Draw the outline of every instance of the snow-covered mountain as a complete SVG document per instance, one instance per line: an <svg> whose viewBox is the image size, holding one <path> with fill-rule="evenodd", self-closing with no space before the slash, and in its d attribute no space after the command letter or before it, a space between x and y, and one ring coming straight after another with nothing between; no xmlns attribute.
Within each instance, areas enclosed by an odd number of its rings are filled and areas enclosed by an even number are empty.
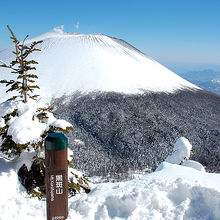
<svg viewBox="0 0 220 220"><path fill-rule="evenodd" d="M42 50L33 54L32 58L39 62L37 66L37 73L39 77L38 83L41 89L41 95L46 96L60 96L64 94L70 94L75 91L85 92L98 91L110 91L128 93L139 93L144 91L165 92L172 92L176 90L186 88L197 89L199 88L183 79L177 75L139 51L124 41L99 34L92 34L88 35L80 34L63 33L60 29L56 31L47 33L33 39L27 41L26 43L30 43L39 40L43 40L43 43L37 47ZM12 47L0 52L0 59L6 63L10 63L13 57L11 53ZM0 68L1 78L9 78L7 70ZM2 98L3 91L1 87L0 93Z"/></svg>
<svg viewBox="0 0 220 220"><path fill-rule="evenodd" d="M44 40L40 46L41 52L37 52L31 57L39 62L36 73L39 77L38 84L41 88L40 93L44 98L58 97L54 101L56 108L56 116L71 122L75 129L69 136L69 145L75 156L74 160L76 168L85 171L90 175L115 175L126 179L126 171L147 168L154 170L160 162L164 160L171 151L174 144L179 137L183 136L189 139L196 152L193 158L205 165L208 171L219 171L220 163L219 159L220 125L219 119L220 115L220 97L201 89L178 76L124 41L98 34L88 35L64 33L60 30L42 35L25 43L29 43L35 40ZM0 60L9 63L12 59L11 47L0 52ZM1 79L10 79L7 71L1 67L0 72ZM0 101L6 100L5 88L0 86Z"/></svg>

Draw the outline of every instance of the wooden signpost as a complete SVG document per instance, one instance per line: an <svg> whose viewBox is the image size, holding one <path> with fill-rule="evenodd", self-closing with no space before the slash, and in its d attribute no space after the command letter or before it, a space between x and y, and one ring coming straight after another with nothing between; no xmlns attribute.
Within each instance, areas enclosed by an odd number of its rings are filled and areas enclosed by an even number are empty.
<svg viewBox="0 0 220 220"><path fill-rule="evenodd" d="M67 155L68 139L64 134L60 133L50 133L45 140L45 157L46 163L45 161L46 167L46 184L47 206L47 220L62 220L67 218L68 214L68 164Z"/></svg>

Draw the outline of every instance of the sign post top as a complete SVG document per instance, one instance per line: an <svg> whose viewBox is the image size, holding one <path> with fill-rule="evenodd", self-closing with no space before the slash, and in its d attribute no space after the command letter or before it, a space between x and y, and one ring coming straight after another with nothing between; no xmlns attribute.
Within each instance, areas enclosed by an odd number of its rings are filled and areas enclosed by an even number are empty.
<svg viewBox="0 0 220 220"><path fill-rule="evenodd" d="M61 133L53 132L55 133L51 133L46 137L45 142L45 148L48 150L63 150L68 147L68 140L66 136L62 133Z"/></svg>

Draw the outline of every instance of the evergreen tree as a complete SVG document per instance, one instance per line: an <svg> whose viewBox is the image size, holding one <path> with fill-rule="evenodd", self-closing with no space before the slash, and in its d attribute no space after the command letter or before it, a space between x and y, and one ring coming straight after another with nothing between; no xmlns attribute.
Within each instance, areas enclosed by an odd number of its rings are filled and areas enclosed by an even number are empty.
<svg viewBox="0 0 220 220"><path fill-rule="evenodd" d="M14 91L18 91L19 95L16 95L9 99L9 100L13 100L17 98L18 97L22 98L23 102L26 103L28 99L28 97L35 100L39 96L37 95L32 95L34 89L39 89L39 86L35 85L34 84L36 79L38 78L37 75L29 73L31 71L37 69L31 65L39 64L34 60L27 60L29 55L34 52L36 51L40 51L41 50L35 47L42 42L43 41L35 41L28 46L29 45L25 45L25 40L27 39L28 35L25 38L22 42L18 41L14 34L9 26L7 26L11 34L11 38L13 41L15 47L15 51L12 52L16 55L15 59L8 65L4 63L0 65L0 67L4 67L10 69L11 69L12 73L17 75L17 80L1 80L0 83L4 83L7 87L10 86L10 88L6 91L9 92Z"/></svg>

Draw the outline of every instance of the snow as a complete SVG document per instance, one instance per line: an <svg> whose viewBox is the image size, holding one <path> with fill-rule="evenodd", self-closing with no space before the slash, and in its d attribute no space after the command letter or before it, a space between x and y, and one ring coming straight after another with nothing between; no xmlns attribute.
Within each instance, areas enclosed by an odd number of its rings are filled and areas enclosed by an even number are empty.
<svg viewBox="0 0 220 220"><path fill-rule="evenodd" d="M0 61L0 65L5 65L5 61L4 63L1 59Z"/></svg>
<svg viewBox="0 0 220 220"><path fill-rule="evenodd" d="M5 125L5 120L2 118L0 118L0 128L4 127Z"/></svg>
<svg viewBox="0 0 220 220"><path fill-rule="evenodd" d="M83 34L65 33L61 27L37 37L26 41L28 43L38 40L43 40L42 44L37 46L42 51L31 54L30 59L34 59L40 64L36 65L37 70L36 73L39 78L36 83L41 87L40 96L46 98L51 97L59 97L65 94L70 94L76 91L84 92L101 91L111 91L125 93L142 93L143 91L164 92L173 92L180 89L199 89L199 88L183 79L157 62L143 54L125 42L100 34ZM0 52L0 59L9 64L13 58L12 50L13 46ZM10 78L14 79L10 71L4 68L0 68L0 74L2 79L8 79L10 74ZM4 98L5 88L0 87L0 100Z"/></svg>
<svg viewBox="0 0 220 220"><path fill-rule="evenodd" d="M190 155L190 152L192 148L192 146L188 140L188 139L182 137L178 139L174 146L173 153L167 157L166 162L172 163L175 164L179 164L186 159L189 159Z"/></svg>
<svg viewBox="0 0 220 220"><path fill-rule="evenodd" d="M220 219L220 174L213 174L201 172L197 170L179 165L163 162L160 167L160 170L137 179L124 182L114 183L100 183L93 186L91 193L87 194L80 194L69 199L69 215L68 220L82 219L93 220L102 220L114 219L120 220L124 219L133 220L178 219L196 220L205 219L209 219L216 220ZM0 199L1 203L0 210L0 219L12 219L23 220L46 219L46 201L40 201L35 198L30 198L18 181L13 162L8 162L0 158L0 180L1 184L0 191Z"/></svg>
<svg viewBox="0 0 220 220"><path fill-rule="evenodd" d="M140 175L135 179L123 182L113 183L99 183L94 184L90 183L91 191L89 194L82 193L70 198L69 199L69 211L68 220L137 220L169 220L174 219L181 220L185 219L190 220L207 220L209 219L216 220L220 219L220 174L208 173L196 166L197 162L188 160L181 165L165 162L161 163L158 168L154 173L144 175ZM24 163L28 163L33 156L25 151L18 160L8 161L0 158L0 199L1 203L0 210L0 220L11 219L23 220L46 219L46 203L45 199L40 201L36 198L31 198L26 194L25 190L18 181L17 172L18 168ZM188 154L191 148L188 140L182 137L177 142L174 147L183 153L178 155ZM68 159L72 153L68 148ZM82 172L73 171L81 176ZM72 175L70 168L68 174Z"/></svg>
<svg viewBox="0 0 220 220"><path fill-rule="evenodd" d="M27 195L23 188L18 182L17 174L14 170L10 170L7 172L2 172L0 177L1 181L0 196L1 204L0 208L2 212L0 215L0 220L7 219L16 219L20 220L25 219L45 219L46 213L46 207L44 203L40 203L36 198L29 199ZM2 166L2 161L1 164Z"/></svg>
<svg viewBox="0 0 220 220"><path fill-rule="evenodd" d="M204 174L198 171L194 171L193 169L177 165L166 163L162 170L145 176L137 180L119 183L112 183L100 184L88 195L73 203L71 207L78 211L79 214L86 219L182 219L184 216L184 219L218 219L220 216L220 211L218 208L220 203L219 180L220 176L216 174L217 179L213 178L211 182L208 174ZM209 187L212 185L212 181L217 181L218 185L215 189ZM198 213L202 211L202 207L206 210L204 214L199 215ZM188 179L184 179L184 178L187 174ZM196 177L192 176L196 173Z"/></svg>
<svg viewBox="0 0 220 220"><path fill-rule="evenodd" d="M203 165L196 161L190 160L186 160L188 161L183 161L181 165L188 167L190 167L202 172L205 172L205 169Z"/></svg>
<svg viewBox="0 0 220 220"><path fill-rule="evenodd" d="M48 119L43 123L38 120L36 115L37 109L47 107L45 103L29 100L26 104L21 101L17 101L5 102L0 104L0 127L3 127L5 123L2 117L6 114L8 114L14 111L14 109L18 109L18 116L11 117L7 124L9 126L8 131L8 135L12 136L13 141L16 143L25 144L29 142L34 143L38 142L42 138L40 137L44 132L45 130L49 130L50 126L59 127L65 129L72 125L64 120L56 119L51 112L47 114Z"/></svg>
<svg viewBox="0 0 220 220"><path fill-rule="evenodd" d="M176 142L174 146L173 153L167 157L165 161L169 163L176 164L180 164L187 167L190 167L202 172L205 172L205 169L203 165L197 161L189 160L192 149L192 145L190 144L189 140L184 137L180 137ZM160 165L157 169L158 170L160 169Z"/></svg>

